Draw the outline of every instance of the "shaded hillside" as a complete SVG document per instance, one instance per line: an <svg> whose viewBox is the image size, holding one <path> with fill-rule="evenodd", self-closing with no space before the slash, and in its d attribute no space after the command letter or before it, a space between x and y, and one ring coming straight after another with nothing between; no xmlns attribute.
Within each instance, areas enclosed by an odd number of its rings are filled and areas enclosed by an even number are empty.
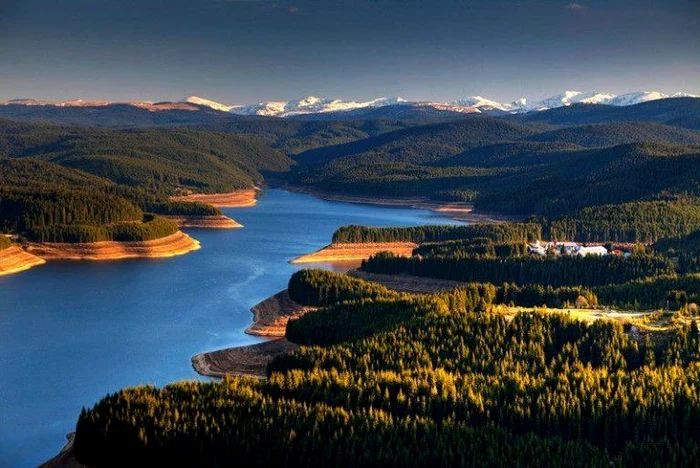
<svg viewBox="0 0 700 468"><path fill-rule="evenodd" d="M636 142L646 142L675 143L693 145L700 145L700 132L672 126L647 122L619 122L613 123L590 125L575 127L570 127L542 133L525 138L530 141L571 144L586 147L604 147Z"/></svg>
<svg viewBox="0 0 700 468"><path fill-rule="evenodd" d="M630 106L621 107L604 105L578 104L512 117L516 120L524 122L533 122L564 126L611 122L632 121L640 121L653 122L693 129L700 129L700 98L672 98L651 101Z"/></svg>
<svg viewBox="0 0 700 468"><path fill-rule="evenodd" d="M557 215L588 206L657 198L672 195L700 195L700 147L643 143L638 143L601 149L579 151L562 154L549 164L519 170L494 181L483 181L477 184L483 193L476 203L478 207L485 209L509 212Z"/></svg>
<svg viewBox="0 0 700 468"><path fill-rule="evenodd" d="M302 165L318 165L344 157L349 157L358 162L426 163L436 161L468 149L490 143L517 139L535 134L537 128L497 118L474 117L454 122L419 126L387 133L371 138L351 143L308 151L300 154L294 158Z"/></svg>
<svg viewBox="0 0 700 468"><path fill-rule="evenodd" d="M289 154L295 154L315 148L346 143L371 137L395 130L417 125L425 122L410 122L395 120L365 120L338 122L333 121L313 120L306 121L302 120L261 117L236 117L215 122L205 126L195 127L202 130L258 136L271 146Z"/></svg>
<svg viewBox="0 0 700 468"><path fill-rule="evenodd" d="M214 110L206 107L191 106L200 110L166 110L154 111L126 104L114 104L103 106L67 106L63 107L50 105L0 105L0 116L13 120L87 127L122 127L186 126L206 124L223 119L232 118L231 114Z"/></svg>
<svg viewBox="0 0 700 468"><path fill-rule="evenodd" d="M114 104L105 106L79 107L0 105L0 116L17 121L79 127L99 127L121 129L133 128L184 127L211 132L250 135L258 136L270 145L286 153L292 154L318 147L344 143L377 135L384 132L435 121L429 118L411 121L403 121L398 117L385 121L374 119L338 122L323 119L306 121L258 116L241 116L196 106L200 110L162 110L155 112L125 104Z"/></svg>

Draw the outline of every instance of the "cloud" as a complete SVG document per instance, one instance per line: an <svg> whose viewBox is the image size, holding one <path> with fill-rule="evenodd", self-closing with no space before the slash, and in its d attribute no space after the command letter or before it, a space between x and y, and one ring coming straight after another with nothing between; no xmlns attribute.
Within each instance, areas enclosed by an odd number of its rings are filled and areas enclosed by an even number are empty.
<svg viewBox="0 0 700 468"><path fill-rule="evenodd" d="M566 8L570 10L584 10L588 9L588 7L579 3L571 3L567 5L566 4Z"/></svg>

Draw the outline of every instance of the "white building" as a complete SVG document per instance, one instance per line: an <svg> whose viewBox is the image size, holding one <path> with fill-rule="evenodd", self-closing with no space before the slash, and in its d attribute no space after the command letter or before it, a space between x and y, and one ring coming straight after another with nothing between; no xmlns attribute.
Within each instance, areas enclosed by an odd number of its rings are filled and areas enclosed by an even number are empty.
<svg viewBox="0 0 700 468"><path fill-rule="evenodd" d="M603 246L594 246L588 247L580 246L576 249L575 254L581 256L595 255L600 256L604 256L608 255L607 249Z"/></svg>
<svg viewBox="0 0 700 468"><path fill-rule="evenodd" d="M608 255L608 252L606 248L602 246L585 247L578 243L574 242L542 242L538 240L534 244L530 244L528 247L529 252L536 255L546 256L548 251L553 250L555 254L576 255L584 257L590 255L597 255L601 256Z"/></svg>

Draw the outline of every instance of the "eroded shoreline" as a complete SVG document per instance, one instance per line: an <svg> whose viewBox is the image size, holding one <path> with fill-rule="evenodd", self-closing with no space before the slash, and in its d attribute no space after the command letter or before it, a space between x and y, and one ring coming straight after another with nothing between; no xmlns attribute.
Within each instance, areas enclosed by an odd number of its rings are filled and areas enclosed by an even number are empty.
<svg viewBox="0 0 700 468"><path fill-rule="evenodd" d="M418 244L410 242L385 242L381 243L332 243L312 253L300 256L291 260L290 263L295 264L313 263L336 262L359 261L364 260L380 252L385 251L390 252L398 256L411 256L414 249L418 247Z"/></svg>
<svg viewBox="0 0 700 468"><path fill-rule="evenodd" d="M476 224L488 224L509 222L522 220L526 216L508 215L486 212L475 212L472 204L464 202L443 202L432 200L426 197L392 197L345 195L326 192L311 188L284 184L274 186L292 192L305 194L324 200L341 202L421 209L430 210L450 217L456 220Z"/></svg>
<svg viewBox="0 0 700 468"><path fill-rule="evenodd" d="M252 345L230 348L197 354L191 358L192 365L196 372L203 376L221 378L228 376L237 376L263 379L267 377L267 364L277 356L294 351L300 347L284 338L279 338Z"/></svg>
<svg viewBox="0 0 700 468"><path fill-rule="evenodd" d="M241 228L244 226L228 216L219 215L217 216L164 216L168 219L176 223L181 228L193 228L216 229L234 229Z"/></svg>
<svg viewBox="0 0 700 468"><path fill-rule="evenodd" d="M12 245L0 251L0 276L22 272L34 267L45 263L45 260L24 250L18 245Z"/></svg>
<svg viewBox="0 0 700 468"><path fill-rule="evenodd" d="M116 260L132 258L167 258L186 254L200 248L200 243L180 230L173 234L159 239L139 242L127 242L105 241L90 243L37 243L29 242L24 245L27 252L46 260Z"/></svg>
<svg viewBox="0 0 700 468"><path fill-rule="evenodd" d="M256 187L251 189L239 190L231 192L223 193L204 194L196 193L186 195L174 196L169 197L171 201L190 202L199 202L219 208L231 208L252 207L257 204L257 195L259 191Z"/></svg>
<svg viewBox="0 0 700 468"><path fill-rule="evenodd" d="M229 375L258 378L266 378L266 372L267 364L277 356L297 350L299 346L288 341L285 336L287 322L316 309L304 306L292 301L286 289L257 304L250 310L253 315L253 323L246 329L245 333L274 339L253 345L234 347L197 354L191 358L192 366L197 373L203 376L220 378Z"/></svg>
<svg viewBox="0 0 700 468"><path fill-rule="evenodd" d="M290 298L287 290L285 289L257 304L250 309L254 316L253 322L245 331L247 334L272 338L272 337L281 338L285 336L286 326L288 321L299 317L316 308L303 306L295 302Z"/></svg>

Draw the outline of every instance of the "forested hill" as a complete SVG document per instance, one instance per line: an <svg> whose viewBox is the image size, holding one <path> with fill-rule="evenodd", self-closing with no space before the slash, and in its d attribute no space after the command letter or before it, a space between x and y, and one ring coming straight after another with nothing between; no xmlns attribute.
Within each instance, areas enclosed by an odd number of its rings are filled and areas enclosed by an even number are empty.
<svg viewBox="0 0 700 468"><path fill-rule="evenodd" d="M0 116L11 120L86 127L112 127L125 128L129 127L188 126L207 124L223 119L228 119L232 118L231 114L214 110L209 108L190 105L193 110L178 109L153 111L124 103L101 106L65 106L43 105L20 105L16 104L0 105Z"/></svg>
<svg viewBox="0 0 700 468"><path fill-rule="evenodd" d="M291 160L256 138L179 129L147 130L115 130L55 127L50 125L18 123L0 119L0 157L13 158L28 158L52 162L67 168L77 169L122 184L157 191L173 192L178 189L189 189L201 192L224 192L242 188L248 188L262 181L261 171L280 172L288 170Z"/></svg>
<svg viewBox="0 0 700 468"><path fill-rule="evenodd" d="M524 122L534 122L564 126L600 123L630 121L638 121L653 122L693 129L700 129L700 98L673 98L671 99L662 99L623 107L603 105L576 104L540 112L534 112L512 117L516 120Z"/></svg>

